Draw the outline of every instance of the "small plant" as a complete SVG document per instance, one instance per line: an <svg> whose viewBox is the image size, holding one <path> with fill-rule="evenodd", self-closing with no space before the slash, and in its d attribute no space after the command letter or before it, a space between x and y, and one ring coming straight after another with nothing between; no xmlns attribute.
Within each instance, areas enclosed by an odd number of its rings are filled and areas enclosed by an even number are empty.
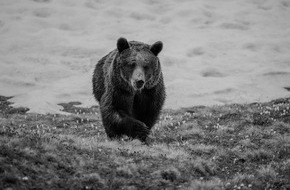
<svg viewBox="0 0 290 190"><path fill-rule="evenodd" d="M290 98L263 103L243 104L238 104L208 107L202 106L178 110L164 110L158 124L153 128L148 145L143 144L138 140L133 140L125 137L118 140L108 140L101 124L99 115L96 107L88 108L81 108L77 102L61 104L70 115L49 114L45 115L37 114L26 114L22 112L11 112L12 108L5 98L0 98L0 130L0 189L103 189L186 189L209 190L275 189L290 190L290 163L289 116ZM265 117L269 122L264 122ZM260 116L255 117L259 112Z"/></svg>

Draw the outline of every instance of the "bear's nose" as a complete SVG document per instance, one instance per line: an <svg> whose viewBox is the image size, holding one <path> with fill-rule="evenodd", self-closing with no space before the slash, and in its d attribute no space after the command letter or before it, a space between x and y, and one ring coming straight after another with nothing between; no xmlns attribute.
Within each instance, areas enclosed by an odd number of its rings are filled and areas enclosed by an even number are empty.
<svg viewBox="0 0 290 190"><path fill-rule="evenodd" d="M144 83L144 81L143 80L140 80L136 81L136 87L139 89L143 87Z"/></svg>

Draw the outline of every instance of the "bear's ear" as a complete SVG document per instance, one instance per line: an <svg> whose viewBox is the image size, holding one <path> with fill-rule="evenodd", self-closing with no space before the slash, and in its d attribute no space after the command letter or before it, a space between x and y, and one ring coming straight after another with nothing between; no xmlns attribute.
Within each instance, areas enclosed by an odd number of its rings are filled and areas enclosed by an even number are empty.
<svg viewBox="0 0 290 190"><path fill-rule="evenodd" d="M150 46L150 51L156 56L160 53L163 47L163 43L160 41L155 42L153 45Z"/></svg>
<svg viewBox="0 0 290 190"><path fill-rule="evenodd" d="M118 39L117 44L117 48L119 52L120 53L126 49L127 49L129 48L129 44L127 40L124 38L122 37Z"/></svg>

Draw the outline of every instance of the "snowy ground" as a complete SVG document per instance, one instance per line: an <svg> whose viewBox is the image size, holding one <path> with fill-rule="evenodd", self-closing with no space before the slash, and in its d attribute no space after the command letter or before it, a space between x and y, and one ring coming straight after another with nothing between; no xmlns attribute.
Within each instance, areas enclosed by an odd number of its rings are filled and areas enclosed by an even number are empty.
<svg viewBox="0 0 290 190"><path fill-rule="evenodd" d="M165 77L167 92L166 108L177 108L187 106L232 103L243 103L255 101L264 101L290 95L284 87L290 87L290 0L168 0L164 1L152 0L110 0L0 0L0 94L6 96L16 96L12 99L16 106L22 106L29 107L31 112L45 113L49 112L54 113L61 109L56 103L74 101L79 101L88 106L96 104L92 95L91 78L94 66L99 59L115 47L117 39L122 36L128 39L150 43L160 40L164 42L164 48L160 56Z"/></svg>

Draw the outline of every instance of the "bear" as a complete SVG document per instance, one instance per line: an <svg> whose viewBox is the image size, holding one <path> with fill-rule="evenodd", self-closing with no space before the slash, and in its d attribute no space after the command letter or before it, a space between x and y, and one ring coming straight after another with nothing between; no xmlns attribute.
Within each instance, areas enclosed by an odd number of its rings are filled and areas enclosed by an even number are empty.
<svg viewBox="0 0 290 190"><path fill-rule="evenodd" d="M132 139L138 139L145 143L151 129L158 119L166 97L165 88L161 66L158 56L163 47L163 43L158 41L151 45L135 41L129 41L122 37L117 40L117 48L99 60L95 67L92 80L93 86L93 94L95 98L99 103L102 122L106 133L109 139L119 138L125 135Z"/></svg>

